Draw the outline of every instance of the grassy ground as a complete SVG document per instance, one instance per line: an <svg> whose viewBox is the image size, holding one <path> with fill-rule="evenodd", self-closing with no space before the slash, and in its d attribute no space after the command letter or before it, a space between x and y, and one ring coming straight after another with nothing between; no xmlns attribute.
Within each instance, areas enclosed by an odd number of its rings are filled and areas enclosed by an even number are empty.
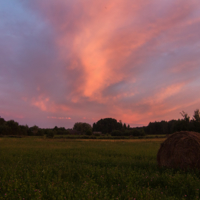
<svg viewBox="0 0 200 200"><path fill-rule="evenodd" d="M108 140L113 139L143 139L147 138L145 139L158 138L165 138L168 136L166 135L153 135L137 136L119 136L103 135L97 136L93 135L89 136L90 135L55 135L54 138L57 139L65 138L68 139L110 139Z"/></svg>
<svg viewBox="0 0 200 200"><path fill-rule="evenodd" d="M110 200L119 199L123 200L130 199L144 200L167 199L199 199L200 195L200 173L196 171L183 172L183 171L164 169L158 169L156 161L156 155L159 148L160 144L164 139L121 140L100 140L75 140L55 139L33 138L0 138L0 199L49 199L47 200L56 199L86 199L105 199Z"/></svg>

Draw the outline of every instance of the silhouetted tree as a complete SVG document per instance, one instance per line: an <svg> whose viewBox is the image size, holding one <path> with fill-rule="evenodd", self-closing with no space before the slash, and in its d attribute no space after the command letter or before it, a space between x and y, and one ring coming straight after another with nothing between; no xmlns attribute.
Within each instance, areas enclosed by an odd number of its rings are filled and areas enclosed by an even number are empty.
<svg viewBox="0 0 200 200"><path fill-rule="evenodd" d="M199 122L200 122L200 113L199 109L196 109L194 112L193 119L194 117L194 121Z"/></svg>
<svg viewBox="0 0 200 200"><path fill-rule="evenodd" d="M6 124L9 128L10 126L10 133L8 134L12 135L16 135L20 134L20 128L18 123L13 120L10 120L6 122Z"/></svg>
<svg viewBox="0 0 200 200"><path fill-rule="evenodd" d="M49 138L53 138L55 134L55 131L51 129L47 129L49 130L45 130L46 137Z"/></svg>
<svg viewBox="0 0 200 200"><path fill-rule="evenodd" d="M92 135L92 129L88 129L85 133L87 135Z"/></svg>
<svg viewBox="0 0 200 200"><path fill-rule="evenodd" d="M39 131L39 127L35 125L34 126L29 128L28 131L28 135L31 136L37 136Z"/></svg>
<svg viewBox="0 0 200 200"><path fill-rule="evenodd" d="M185 120L182 120L178 119L175 124L174 127L174 131L172 132L183 131L187 131L188 129L188 125Z"/></svg>
<svg viewBox="0 0 200 200"><path fill-rule="evenodd" d="M168 123L168 134L173 134L171 133L175 132L175 125L177 121L175 120L170 120Z"/></svg>
<svg viewBox="0 0 200 200"><path fill-rule="evenodd" d="M53 129L56 133L58 135L69 135L69 130L67 130L63 127L58 128L56 125L54 129Z"/></svg>
<svg viewBox="0 0 200 200"><path fill-rule="evenodd" d="M150 122L148 126L146 127L144 127L146 133L149 134L157 134L155 135L162 134L168 134L170 133L169 128L168 122L167 122L163 120L164 121L158 122Z"/></svg>
<svg viewBox="0 0 200 200"><path fill-rule="evenodd" d="M88 134L90 132L92 132L92 128L90 124L81 122L78 122L74 124L73 130L79 131L80 132L84 134L86 134L87 133Z"/></svg>
<svg viewBox="0 0 200 200"><path fill-rule="evenodd" d="M28 130L30 128L26 125L27 126L19 125L20 129L20 135L27 135L28 134Z"/></svg>
<svg viewBox="0 0 200 200"><path fill-rule="evenodd" d="M0 125L2 125L6 123L6 121L4 120L5 119L0 117Z"/></svg>
<svg viewBox="0 0 200 200"><path fill-rule="evenodd" d="M1 125L0 126L0 135L10 135L12 131L10 127L5 124Z"/></svg>
<svg viewBox="0 0 200 200"><path fill-rule="evenodd" d="M111 132L111 136L122 136L123 134L123 132L119 130L114 130Z"/></svg>
<svg viewBox="0 0 200 200"><path fill-rule="evenodd" d="M190 122L190 118L188 114L183 111L181 112L180 113L186 122Z"/></svg>
<svg viewBox="0 0 200 200"><path fill-rule="evenodd" d="M134 128L133 130L132 128L131 135L134 136L145 136L145 133L143 128L139 129L138 128Z"/></svg>
<svg viewBox="0 0 200 200"><path fill-rule="evenodd" d="M114 130L122 130L122 123L116 121L118 120L111 118L103 118L105 119L100 119L98 122L93 124L93 131L102 132L103 134L110 133Z"/></svg>

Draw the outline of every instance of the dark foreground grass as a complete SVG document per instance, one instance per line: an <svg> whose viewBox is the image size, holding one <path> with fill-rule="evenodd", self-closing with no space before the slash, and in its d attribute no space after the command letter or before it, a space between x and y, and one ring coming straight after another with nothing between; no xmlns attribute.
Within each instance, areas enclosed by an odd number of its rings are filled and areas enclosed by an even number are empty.
<svg viewBox="0 0 200 200"><path fill-rule="evenodd" d="M200 173L197 171L191 171L185 172L176 170L162 169L158 168L156 162L156 155L161 141L142 140L135 142L129 142L119 141L115 142L109 141L97 141L51 140L35 138L2 138L0 141L0 199L49 199L47 200L56 199L83 199L87 200L92 199L105 199L110 200L119 199L123 200L130 199L144 200L167 199L199 199L200 195L199 191L200 187Z"/></svg>

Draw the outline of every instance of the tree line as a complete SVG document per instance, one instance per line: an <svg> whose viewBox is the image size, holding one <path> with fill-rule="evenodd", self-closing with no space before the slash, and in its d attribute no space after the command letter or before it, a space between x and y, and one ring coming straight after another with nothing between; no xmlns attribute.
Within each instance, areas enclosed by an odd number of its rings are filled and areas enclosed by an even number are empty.
<svg viewBox="0 0 200 200"><path fill-rule="evenodd" d="M67 134L69 134L69 131L63 127L59 128L55 127L54 129L45 129L39 128L39 127L35 125L31 127L30 127L27 125L19 125L19 123L13 120L6 121L5 119L0 117L0 135L15 136L42 136L46 135L48 137L52 137L56 134L62 135Z"/></svg>
<svg viewBox="0 0 200 200"><path fill-rule="evenodd" d="M93 125L92 129L94 133L97 132L97 133L99 132L103 134L109 134L112 136L144 136L145 134L144 129L142 128L131 128L129 124L127 126L126 123L122 123L122 121L117 122L117 120L112 118L103 118L105 119L101 119L95 123Z"/></svg>
<svg viewBox="0 0 200 200"><path fill-rule="evenodd" d="M157 134L155 135L162 134L171 134L178 131L192 131L199 132L200 134L200 113L199 109L196 109L194 112L192 119L190 117L187 113L183 111L181 112L180 113L183 118L182 119L166 121L156 122L151 122L147 125L149 126L144 127L144 130L146 134Z"/></svg>
<svg viewBox="0 0 200 200"><path fill-rule="evenodd" d="M43 129L36 126L28 127L28 125L20 125L13 120L6 121L5 119L0 117L0 135L17 136L23 135L26 136L41 136L45 135L50 138L55 136L53 135L94 135L98 136L107 134L113 136L137 136L152 135L171 134L177 131L191 131L200 132L200 112L198 108L194 112L192 119L190 117L185 111L180 112L182 119L166 121L154 122L150 122L147 126L130 128L130 126L125 123L120 122L113 118L107 118L101 119L93 124L92 127L90 124L83 122L79 122L75 123L72 129L67 129L63 127L58 127L56 126L52 129Z"/></svg>

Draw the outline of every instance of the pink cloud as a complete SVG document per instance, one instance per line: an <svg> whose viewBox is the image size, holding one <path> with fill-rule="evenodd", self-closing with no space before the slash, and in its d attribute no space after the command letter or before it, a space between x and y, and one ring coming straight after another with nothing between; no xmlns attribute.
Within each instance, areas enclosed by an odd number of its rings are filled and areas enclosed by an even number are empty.
<svg viewBox="0 0 200 200"><path fill-rule="evenodd" d="M47 116L48 119L53 119L66 120L70 120L72 118L68 117L59 117L51 116Z"/></svg>
<svg viewBox="0 0 200 200"><path fill-rule="evenodd" d="M33 100L33 103L32 104L37 107L43 111L46 111L47 109L47 103L49 102L49 98L42 99L41 97L37 100Z"/></svg>
<svg viewBox="0 0 200 200"><path fill-rule="evenodd" d="M0 26L4 27L0 33L0 38L3 42L0 48L0 75L0 92L1 110L20 113L26 118L34 120L39 117L46 120L45 124L60 123L68 118L61 116L71 116L69 124L81 120L86 120L91 123L104 117L113 117L132 124L145 124L153 120L176 118L183 109L195 109L199 102L198 93L200 72L198 67L200 63L199 54L200 16L199 12L200 4L195 0L187 1L169 1L165 0L161 2L157 0L145 1L118 0L114 2L110 0L95 1L89 0L83 1L45 0L41 1L37 0L33 2L24 2L16 1L15 8L10 6L4 17L4 24L0 22ZM14 13L15 19L18 23L12 23L13 17L8 13Z"/></svg>

